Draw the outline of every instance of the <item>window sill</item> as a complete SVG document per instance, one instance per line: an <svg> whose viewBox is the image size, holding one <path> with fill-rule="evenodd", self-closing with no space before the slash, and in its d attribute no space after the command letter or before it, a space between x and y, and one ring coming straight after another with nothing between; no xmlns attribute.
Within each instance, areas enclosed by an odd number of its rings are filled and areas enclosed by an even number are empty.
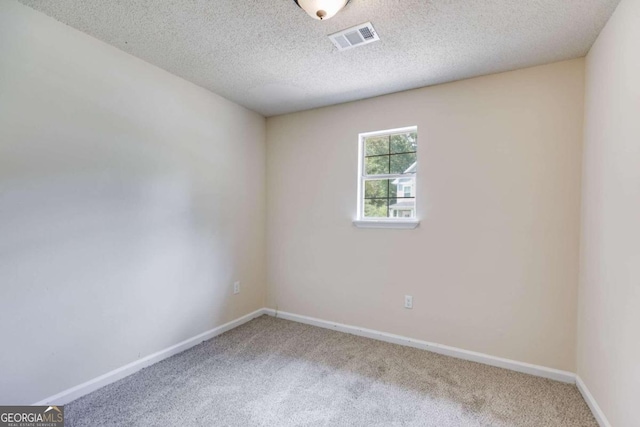
<svg viewBox="0 0 640 427"><path fill-rule="evenodd" d="M356 227L361 228L391 229L415 229L420 224L420 220L354 220L353 223Z"/></svg>

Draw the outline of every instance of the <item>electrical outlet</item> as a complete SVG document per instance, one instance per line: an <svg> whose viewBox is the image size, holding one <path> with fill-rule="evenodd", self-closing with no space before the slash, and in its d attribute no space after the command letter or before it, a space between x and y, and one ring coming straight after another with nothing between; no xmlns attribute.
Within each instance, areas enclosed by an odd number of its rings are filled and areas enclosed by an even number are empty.
<svg viewBox="0 0 640 427"><path fill-rule="evenodd" d="M235 281L233 287L233 293L235 294L239 294L240 292L240 283L239 281Z"/></svg>
<svg viewBox="0 0 640 427"><path fill-rule="evenodd" d="M405 295L404 300L404 307L408 309L412 309L413 305L413 297L409 295Z"/></svg>

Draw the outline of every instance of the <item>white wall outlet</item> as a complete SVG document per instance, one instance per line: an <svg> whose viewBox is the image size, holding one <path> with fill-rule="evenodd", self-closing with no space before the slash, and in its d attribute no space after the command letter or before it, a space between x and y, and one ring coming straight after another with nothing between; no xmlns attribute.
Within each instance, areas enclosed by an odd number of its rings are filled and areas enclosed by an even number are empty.
<svg viewBox="0 0 640 427"><path fill-rule="evenodd" d="M240 283L239 281L235 281L233 287L233 293L235 294L239 294L240 292Z"/></svg>
<svg viewBox="0 0 640 427"><path fill-rule="evenodd" d="M408 309L412 309L413 307L413 297L409 295L405 295L404 300L404 307Z"/></svg>

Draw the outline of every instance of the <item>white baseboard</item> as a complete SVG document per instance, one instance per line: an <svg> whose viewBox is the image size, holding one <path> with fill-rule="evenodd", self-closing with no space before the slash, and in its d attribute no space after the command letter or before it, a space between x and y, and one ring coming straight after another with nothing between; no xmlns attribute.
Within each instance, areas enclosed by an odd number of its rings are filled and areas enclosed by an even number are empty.
<svg viewBox="0 0 640 427"><path fill-rule="evenodd" d="M595 399L588 389L585 384L579 376L576 376L576 383L577 387L593 414L600 427L611 427L611 425L597 403Z"/></svg>
<svg viewBox="0 0 640 427"><path fill-rule="evenodd" d="M128 376L142 369L174 355L182 352L192 347L241 325L266 313L263 308L253 312L227 323L195 336L170 347L159 351L114 370L86 382L63 391L55 395L46 398L33 405L48 405L52 404L63 405L105 386Z"/></svg>
<svg viewBox="0 0 640 427"><path fill-rule="evenodd" d="M611 427L584 384L574 373L493 356L439 344L427 342L398 335L342 324L305 316L263 308L220 326L188 339L180 343L145 357L86 382L39 401L33 405L45 405L54 404L63 405L132 374L142 369L188 349L204 341L228 331L264 314L315 326L396 344L412 347L462 359L573 384L577 382L580 391L593 412L601 427Z"/></svg>
<svg viewBox="0 0 640 427"><path fill-rule="evenodd" d="M393 334L337 323L315 318L265 308L264 313L283 319L289 320L369 338L387 342L421 349L444 355L502 368L572 384L576 383L576 377L574 373L512 360L434 343L419 340Z"/></svg>

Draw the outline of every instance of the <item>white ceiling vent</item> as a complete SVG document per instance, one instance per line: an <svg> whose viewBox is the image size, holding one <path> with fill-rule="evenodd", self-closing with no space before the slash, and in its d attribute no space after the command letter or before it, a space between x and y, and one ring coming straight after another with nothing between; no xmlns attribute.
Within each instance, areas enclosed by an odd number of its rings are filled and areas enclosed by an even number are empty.
<svg viewBox="0 0 640 427"><path fill-rule="evenodd" d="M333 44L341 51L364 45L373 42L380 40L371 23L367 22L330 35L329 37Z"/></svg>

